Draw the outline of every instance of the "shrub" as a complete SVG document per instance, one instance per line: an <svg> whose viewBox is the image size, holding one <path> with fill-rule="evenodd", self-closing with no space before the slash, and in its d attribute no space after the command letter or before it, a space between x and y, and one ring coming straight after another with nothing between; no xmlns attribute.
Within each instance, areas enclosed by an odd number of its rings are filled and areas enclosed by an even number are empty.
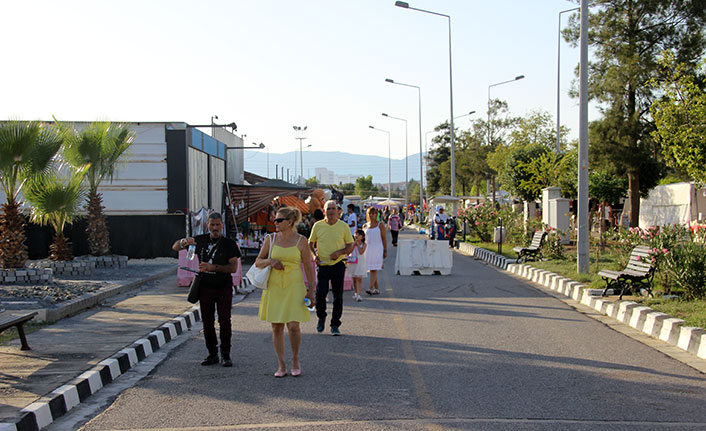
<svg viewBox="0 0 706 431"><path fill-rule="evenodd" d="M665 268L667 270L671 284L678 292L683 294L685 299L696 299L706 297L706 244L698 242L687 242L672 248L669 252L664 254Z"/></svg>
<svg viewBox="0 0 706 431"><path fill-rule="evenodd" d="M562 243L562 239L566 233L545 224L544 230L548 233L543 246L543 254L545 258L556 260L566 260L567 258L564 247Z"/></svg>

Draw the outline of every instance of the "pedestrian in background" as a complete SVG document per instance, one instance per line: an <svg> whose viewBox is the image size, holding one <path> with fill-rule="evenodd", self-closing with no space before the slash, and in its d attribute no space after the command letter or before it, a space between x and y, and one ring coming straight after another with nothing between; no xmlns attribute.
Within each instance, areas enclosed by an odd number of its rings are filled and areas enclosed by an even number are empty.
<svg viewBox="0 0 706 431"><path fill-rule="evenodd" d="M281 207L275 217L276 233L267 237L254 263L258 268L271 267L267 288L262 293L258 315L260 319L271 323L273 334L273 344L279 366L273 376L280 378L287 375L285 357L284 329L286 324L292 353L291 375L295 377L301 375L301 366L299 358L299 351L302 338L300 322L309 322L310 314L304 302L306 296L313 305L316 301L313 291L314 281L314 271L311 261L311 254L305 237L297 233L295 228L301 219L301 212L295 207ZM305 286L301 268L303 263L309 288Z"/></svg>
<svg viewBox="0 0 706 431"><path fill-rule="evenodd" d="M218 340L215 328L215 314L217 309L219 325L221 358L223 367L232 367L232 362L230 357L231 347L231 316L233 289L232 274L238 270L238 259L241 255L237 244L232 240L223 236L222 232L224 225L220 213L211 213L208 218L207 226L209 233L181 239L176 241L172 247L176 252L192 245L196 246L195 254L199 259L199 270L201 278L199 292L199 300L205 343L209 354L200 364L204 366L219 364L218 347Z"/></svg>
<svg viewBox="0 0 706 431"><path fill-rule="evenodd" d="M392 239L392 245L397 248L398 237L399 231L401 227L402 223L400 218L398 214L398 210L396 207L392 209L392 212L388 219L387 225L391 233Z"/></svg>
<svg viewBox="0 0 706 431"><path fill-rule="evenodd" d="M346 220L347 225L348 225L352 235L354 235L354 234L358 228L357 217L354 211L356 207L352 204L348 204L347 206L347 210L348 214Z"/></svg>
<svg viewBox="0 0 706 431"><path fill-rule="evenodd" d="M360 228L355 231L353 250L349 256L347 270L352 277L354 290L353 299L358 302L362 301L361 295L363 278L365 278L367 274L367 266L365 256L365 252L367 248L365 241L365 232Z"/></svg>
<svg viewBox="0 0 706 431"><path fill-rule="evenodd" d="M374 207L370 207L366 214L366 222L363 228L366 236L367 247L366 254L366 258L367 268L370 274L370 280L369 289L365 290L368 295L375 295L379 294L378 277L378 271L383 268L383 262L387 255L387 251L386 232L385 225L378 220L379 211Z"/></svg>
<svg viewBox="0 0 706 431"><path fill-rule="evenodd" d="M330 200L325 203L325 219L314 224L309 240L309 244L316 257L316 262L318 269L316 289L316 310L318 319L317 330L320 334L324 330L327 316L326 309L326 297L330 288L333 293L333 307L330 325L331 334L335 336L340 335L341 318L343 310L343 289L346 265L344 260L353 248L353 238L347 224L340 219L340 213L336 201Z"/></svg>

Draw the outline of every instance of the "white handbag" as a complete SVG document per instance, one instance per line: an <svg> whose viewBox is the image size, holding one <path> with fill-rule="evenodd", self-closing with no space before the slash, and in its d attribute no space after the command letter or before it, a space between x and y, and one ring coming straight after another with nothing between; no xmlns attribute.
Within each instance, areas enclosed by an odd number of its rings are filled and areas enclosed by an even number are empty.
<svg viewBox="0 0 706 431"><path fill-rule="evenodd" d="M271 270L271 266L269 265L263 268L258 268L254 263L247 272L246 276L251 283L251 284L260 289L267 289L269 276ZM269 235L271 240L270 241L268 256L268 260L270 258L272 250L274 244L274 240L275 234Z"/></svg>

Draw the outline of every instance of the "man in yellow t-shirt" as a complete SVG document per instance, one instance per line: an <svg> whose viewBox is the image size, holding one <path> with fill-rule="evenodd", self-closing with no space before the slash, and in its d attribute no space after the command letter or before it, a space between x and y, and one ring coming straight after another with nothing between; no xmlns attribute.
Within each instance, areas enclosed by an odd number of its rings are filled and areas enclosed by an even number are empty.
<svg viewBox="0 0 706 431"><path fill-rule="evenodd" d="M316 258L316 263L318 268L316 294L316 310L318 319L317 330L320 333L324 331L326 319L326 297L328 293L330 283L333 294L333 308L331 322L331 334L335 336L340 335L339 329L343 308L343 289L345 270L345 258L352 251L354 244L348 225L340 219L337 203L333 200L329 200L324 204L325 218L314 224L309 238L309 245Z"/></svg>

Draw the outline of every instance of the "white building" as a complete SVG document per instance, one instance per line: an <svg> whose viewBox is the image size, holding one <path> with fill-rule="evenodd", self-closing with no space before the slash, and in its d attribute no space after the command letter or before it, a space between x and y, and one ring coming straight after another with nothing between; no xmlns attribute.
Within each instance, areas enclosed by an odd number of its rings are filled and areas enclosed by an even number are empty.
<svg viewBox="0 0 706 431"><path fill-rule="evenodd" d="M332 171L331 171L326 168L315 168L315 175L317 180L320 184L333 185L338 185L350 183L355 184L357 178L361 177L361 175L349 174L341 175L337 175Z"/></svg>

